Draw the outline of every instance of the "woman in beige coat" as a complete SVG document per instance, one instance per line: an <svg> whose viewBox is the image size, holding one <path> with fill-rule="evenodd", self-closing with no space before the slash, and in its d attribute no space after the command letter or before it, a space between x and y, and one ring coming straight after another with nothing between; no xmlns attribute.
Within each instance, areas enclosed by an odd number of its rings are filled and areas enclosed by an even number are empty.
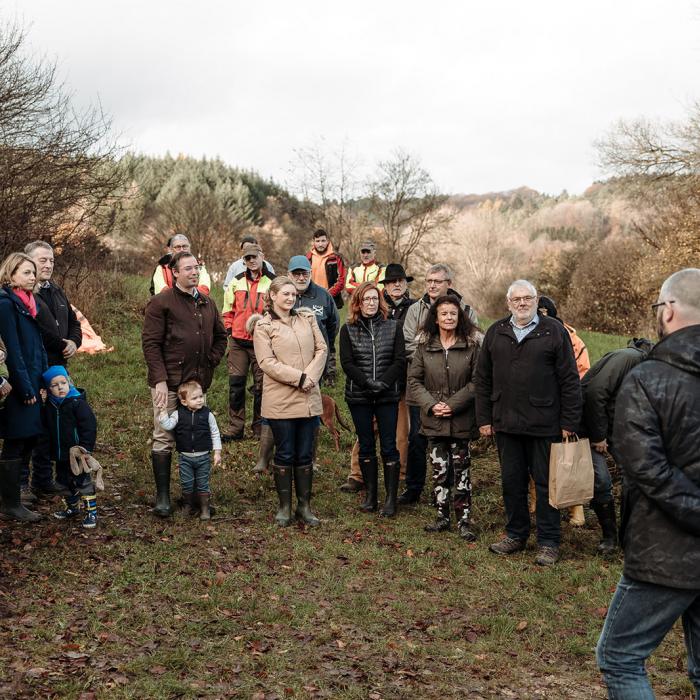
<svg viewBox="0 0 700 700"><path fill-rule="evenodd" d="M274 279L269 287L264 316L255 324L254 345L256 358L263 373L262 415L269 423L275 439L274 478L280 502L280 508L275 518L280 527L292 524L291 504L292 478L295 484L297 499L296 517L312 527L321 524L310 510L313 471L312 460L314 429L322 412L322 405L319 382L324 370L327 352L327 347L313 312L293 309L297 292L291 279L283 276Z"/></svg>

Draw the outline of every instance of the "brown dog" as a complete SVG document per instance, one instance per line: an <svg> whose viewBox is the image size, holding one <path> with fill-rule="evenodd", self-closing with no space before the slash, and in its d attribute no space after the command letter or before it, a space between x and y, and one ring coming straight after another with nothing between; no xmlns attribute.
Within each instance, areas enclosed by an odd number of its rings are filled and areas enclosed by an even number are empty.
<svg viewBox="0 0 700 700"><path fill-rule="evenodd" d="M321 421L331 434L333 438L336 450L339 450L339 432L335 424L336 419L341 427L350 432L350 427L346 424L333 398L325 394L322 394L322 410Z"/></svg>

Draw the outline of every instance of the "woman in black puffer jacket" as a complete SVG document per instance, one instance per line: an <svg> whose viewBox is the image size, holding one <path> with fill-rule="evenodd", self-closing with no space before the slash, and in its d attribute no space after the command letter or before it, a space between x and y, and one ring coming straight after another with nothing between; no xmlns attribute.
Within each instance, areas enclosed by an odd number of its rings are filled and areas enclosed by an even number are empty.
<svg viewBox="0 0 700 700"><path fill-rule="evenodd" d="M360 508L368 513L377 509L378 462L375 449L374 419L378 427L381 454L383 459L386 501L379 515L387 517L395 515L400 467L399 454L396 445L396 431L399 403L406 366L404 339L400 325L396 321L388 320L386 303L374 282L364 282L357 287L350 300L347 322L340 331L340 361L346 375L345 398L352 416L358 438L360 466L366 488L366 497Z"/></svg>

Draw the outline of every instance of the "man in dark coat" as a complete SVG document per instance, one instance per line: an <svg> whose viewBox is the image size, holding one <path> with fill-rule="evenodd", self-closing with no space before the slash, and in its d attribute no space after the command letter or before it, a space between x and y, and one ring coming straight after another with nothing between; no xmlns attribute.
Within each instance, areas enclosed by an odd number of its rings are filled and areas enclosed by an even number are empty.
<svg viewBox="0 0 700 700"><path fill-rule="evenodd" d="M559 321L537 314L537 291L527 280L517 280L509 287L506 299L511 315L492 324L485 336L475 378L477 423L482 436L495 436L501 467L503 496L506 515L506 538L489 546L492 552L503 556L525 549L530 530L528 503L528 481L531 474L536 486L536 515L538 552L535 562L540 565L552 565L559 559L560 527L559 511L549 504L549 455L551 444L574 433L579 428L581 413L581 389L572 346L567 332Z"/></svg>
<svg viewBox="0 0 700 700"><path fill-rule="evenodd" d="M682 620L688 656L688 672L698 698L700 692L700 269L688 268L671 275L662 285L657 303L653 304L660 341L643 362L628 374L621 387L615 407L614 453L623 474L623 497L621 539L625 554L623 574L612 600L597 648L597 659L612 698L654 698L644 664L680 616Z"/></svg>
<svg viewBox="0 0 700 700"><path fill-rule="evenodd" d="M610 554L615 551L617 543L617 527L612 482L607 464L606 453L614 455L612 436L616 398L625 376L647 356L653 345L650 341L644 338L633 338L627 347L607 353L586 372L581 381L583 397L583 416L582 427L578 434L590 439L592 460L594 469L594 494L590 504L597 516L602 530L602 539L597 549L603 554Z"/></svg>
<svg viewBox="0 0 700 700"><path fill-rule="evenodd" d="M212 298L198 290L199 266L196 257L189 253L181 252L172 257L170 264L175 284L152 297L146 308L142 337L142 347L148 371L148 383L151 390L154 413L154 426L152 450L152 464L157 493L154 514L165 518L171 514L170 489L171 456L174 445L174 436L159 425L159 414L164 407L169 414L177 410L177 386L189 380L197 380L205 393L212 382L214 371L226 351L227 336L216 305Z"/></svg>
<svg viewBox="0 0 700 700"><path fill-rule="evenodd" d="M48 243L39 240L25 245L25 253L31 257L37 268L37 279L40 285L36 295L39 311L37 320L48 359L48 366L68 366L68 360L75 355L82 342L82 332L80 324L62 288L51 279L54 269L54 250ZM55 481L50 453L48 432L44 431L38 438L32 453L31 488L37 496L53 496L57 494L67 495L66 490ZM29 484L29 472L28 468L22 473L22 486L25 492Z"/></svg>

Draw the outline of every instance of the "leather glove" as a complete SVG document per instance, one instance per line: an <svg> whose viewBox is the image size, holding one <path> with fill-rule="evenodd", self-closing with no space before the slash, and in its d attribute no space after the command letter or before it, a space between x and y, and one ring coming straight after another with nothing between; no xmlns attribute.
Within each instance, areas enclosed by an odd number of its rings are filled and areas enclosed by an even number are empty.
<svg viewBox="0 0 700 700"><path fill-rule="evenodd" d="M380 394L388 389L388 385L384 382L372 379L367 380L366 388L368 392L373 395L377 395Z"/></svg>

